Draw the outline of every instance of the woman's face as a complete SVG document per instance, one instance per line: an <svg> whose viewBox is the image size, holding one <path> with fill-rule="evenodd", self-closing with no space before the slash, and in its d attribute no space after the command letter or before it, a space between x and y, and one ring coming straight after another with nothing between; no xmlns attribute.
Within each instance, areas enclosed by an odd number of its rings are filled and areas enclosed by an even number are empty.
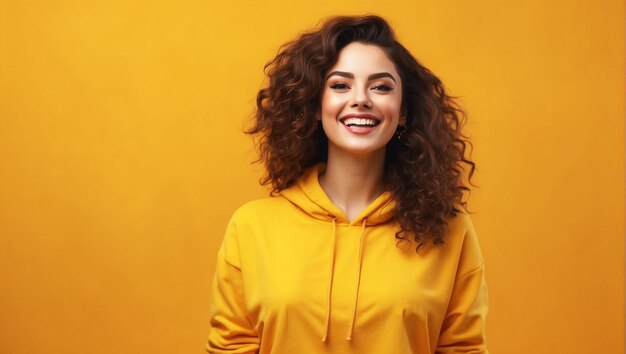
<svg viewBox="0 0 626 354"><path fill-rule="evenodd" d="M383 150L394 134L399 124L404 124L404 119L400 118L402 95L402 82L394 64L382 49L376 45L352 42L341 50L336 64L328 70L326 74L321 103L321 121L329 143L329 151L336 148L355 154L369 154Z"/></svg>

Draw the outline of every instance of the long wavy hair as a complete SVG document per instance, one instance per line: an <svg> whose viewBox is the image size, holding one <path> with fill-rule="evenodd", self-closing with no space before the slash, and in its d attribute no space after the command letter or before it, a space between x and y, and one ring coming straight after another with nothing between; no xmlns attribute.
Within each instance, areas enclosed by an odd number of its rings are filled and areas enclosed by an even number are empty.
<svg viewBox="0 0 626 354"><path fill-rule="evenodd" d="M272 196L291 186L310 167L327 159L328 141L315 117L321 109L321 98L325 74L336 62L342 48L354 41L381 47L396 66L402 81L402 110L406 119L405 129L400 139L393 138L386 147L384 183L396 203L394 217L400 227L395 239L407 241L412 236L418 245L417 250L429 239L435 244L443 244L447 226L447 218L456 215L467 206L464 196L475 170L475 163L469 158L471 144L461 130L466 116L452 97L447 95L441 80L416 60L405 47L398 42L389 24L381 17L369 15L365 16L339 16L328 19L318 29L301 35L296 39L283 45L276 56L265 65L264 71L269 79L269 85L258 92L254 126L246 132L256 137L261 161L265 164L267 173L261 180L262 185L272 185Z"/></svg>

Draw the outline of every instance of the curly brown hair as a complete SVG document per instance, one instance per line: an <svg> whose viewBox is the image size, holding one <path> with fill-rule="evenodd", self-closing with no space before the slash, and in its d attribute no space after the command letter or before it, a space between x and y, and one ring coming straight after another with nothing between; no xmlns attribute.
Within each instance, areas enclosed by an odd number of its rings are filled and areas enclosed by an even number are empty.
<svg viewBox="0 0 626 354"><path fill-rule="evenodd" d="M405 47L398 42L389 24L377 15L362 16L337 16L326 20L319 29L301 35L296 39L283 45L275 58L266 64L264 70L269 79L269 85L258 92L256 103L257 108L254 126L246 132L256 136L260 155L259 160L265 163L267 175L260 180L263 185L272 185L272 196L290 186L310 167L327 159L328 140L315 118L321 107L321 97L325 75L337 60L341 49L352 42L376 45L383 49L396 67L402 82L402 111L407 120L401 139L391 139L386 148L384 183L387 190L391 192L396 205L394 216L400 227L395 237L400 241L407 240L412 234L420 249L429 238L435 244L443 244L447 226L447 218L467 209L464 192L470 190L465 182L464 171L470 185L476 164L469 158L471 144L461 130L466 116L452 96L447 95L441 80L416 60Z"/></svg>

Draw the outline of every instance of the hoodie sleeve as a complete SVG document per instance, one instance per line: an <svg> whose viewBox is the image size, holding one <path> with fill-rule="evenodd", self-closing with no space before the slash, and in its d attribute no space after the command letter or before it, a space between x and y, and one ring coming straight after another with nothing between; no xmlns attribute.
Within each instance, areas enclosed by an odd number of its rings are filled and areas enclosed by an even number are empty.
<svg viewBox="0 0 626 354"><path fill-rule="evenodd" d="M459 263L459 274L456 278L440 334L436 354L466 353L477 354L488 354L484 332L484 328L487 311L487 292L482 254L472 225L468 218L468 229L466 233Z"/></svg>
<svg viewBox="0 0 626 354"><path fill-rule="evenodd" d="M211 288L210 325L208 342L206 346L207 352L213 354L229 353L234 354L249 354L258 353L260 339L247 315L244 297L244 290L238 250L236 226L231 219L217 257L216 269Z"/></svg>

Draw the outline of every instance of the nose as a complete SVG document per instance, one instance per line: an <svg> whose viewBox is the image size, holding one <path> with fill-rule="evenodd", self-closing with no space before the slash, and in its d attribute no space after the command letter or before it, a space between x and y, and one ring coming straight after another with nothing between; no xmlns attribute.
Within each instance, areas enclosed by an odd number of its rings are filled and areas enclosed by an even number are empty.
<svg viewBox="0 0 626 354"><path fill-rule="evenodd" d="M354 108L355 107L360 107L358 106L369 108L371 108L372 105L367 88L362 88L364 89L357 89L353 90L353 95L350 106Z"/></svg>

